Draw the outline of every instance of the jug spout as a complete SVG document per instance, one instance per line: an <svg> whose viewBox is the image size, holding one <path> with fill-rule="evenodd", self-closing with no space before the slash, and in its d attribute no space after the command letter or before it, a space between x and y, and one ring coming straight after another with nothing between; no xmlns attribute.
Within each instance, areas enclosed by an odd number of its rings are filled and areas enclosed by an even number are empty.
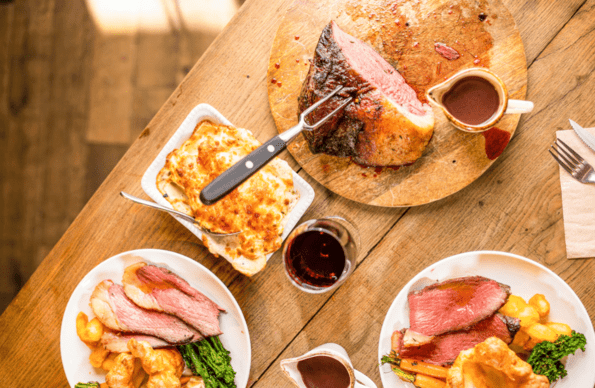
<svg viewBox="0 0 595 388"><path fill-rule="evenodd" d="M288 378L293 381L295 385L301 388L305 388L305 385L297 367L298 362L306 357L308 355L304 355L304 356L282 360L280 363L281 368Z"/></svg>
<svg viewBox="0 0 595 388"><path fill-rule="evenodd" d="M451 78L450 78L434 86L427 90L426 94L426 98L432 103L440 108L444 109L442 102L442 98L443 94L447 92L452 86L455 81Z"/></svg>

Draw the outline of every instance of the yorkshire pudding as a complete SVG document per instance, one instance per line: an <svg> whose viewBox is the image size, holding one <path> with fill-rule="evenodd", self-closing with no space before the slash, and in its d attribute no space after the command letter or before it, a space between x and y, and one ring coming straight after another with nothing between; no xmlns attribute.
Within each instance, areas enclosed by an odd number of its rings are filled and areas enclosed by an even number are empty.
<svg viewBox="0 0 595 388"><path fill-rule="evenodd" d="M495 337L490 337L473 348L461 352L456 359L447 376L447 388L490 388L494 387L503 388L548 388L550 385L547 377L533 373L532 367L527 363L519 358L503 341Z"/></svg>

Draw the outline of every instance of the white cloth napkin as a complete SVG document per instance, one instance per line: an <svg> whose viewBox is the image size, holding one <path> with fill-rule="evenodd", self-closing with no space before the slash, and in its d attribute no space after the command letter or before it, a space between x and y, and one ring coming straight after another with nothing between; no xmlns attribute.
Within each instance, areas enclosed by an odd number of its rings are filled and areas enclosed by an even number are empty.
<svg viewBox="0 0 595 388"><path fill-rule="evenodd" d="M595 257L595 184L583 184L575 179L560 166L560 179L562 196L563 214L567 257L570 259ZM576 133L572 130L556 131L557 137L563 141L585 159L590 165L595 167L595 152L582 142ZM586 128L586 130L595 135L595 128Z"/></svg>

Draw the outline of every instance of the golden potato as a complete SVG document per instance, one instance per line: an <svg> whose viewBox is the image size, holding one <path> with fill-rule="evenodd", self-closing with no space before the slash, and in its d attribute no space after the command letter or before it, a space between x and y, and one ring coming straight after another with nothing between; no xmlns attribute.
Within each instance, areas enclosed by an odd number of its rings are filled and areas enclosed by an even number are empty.
<svg viewBox="0 0 595 388"><path fill-rule="evenodd" d="M523 330L519 330L516 334L513 341L511 345L515 345L521 347L525 345L530 339L530 336Z"/></svg>
<svg viewBox="0 0 595 388"><path fill-rule="evenodd" d="M90 347L93 348L99 341L103 333L103 324L96 318L94 318L89 322L86 314L80 311L76 319L76 326L77 334L81 340Z"/></svg>
<svg viewBox="0 0 595 388"><path fill-rule="evenodd" d="M116 364L115 360L119 353L110 353L106 359L103 362L101 366L102 369L109 372Z"/></svg>
<svg viewBox="0 0 595 388"><path fill-rule="evenodd" d="M518 315L527 305L524 299L518 296L514 295L510 295L506 303L500 308L499 312L504 315L512 317L518 317Z"/></svg>
<svg viewBox="0 0 595 388"><path fill-rule="evenodd" d="M91 355L89 356L89 360L92 366L96 368L100 368L110 353L109 350L106 349L102 346L98 346L94 348L93 349Z"/></svg>
<svg viewBox="0 0 595 388"><path fill-rule="evenodd" d="M530 340L525 343L522 348L527 352L529 352L529 354L532 350L540 341L536 339L530 338Z"/></svg>
<svg viewBox="0 0 595 388"><path fill-rule="evenodd" d="M516 317L520 319L520 324L521 328L525 329L537 323L539 323L540 317L534 306L526 305L518 314Z"/></svg>
<svg viewBox="0 0 595 388"><path fill-rule="evenodd" d="M545 341L554 342L557 340L558 336L554 330L543 324L537 323L532 325L526 329L527 334L532 338L540 342Z"/></svg>
<svg viewBox="0 0 595 388"><path fill-rule="evenodd" d="M549 303L543 294L535 294L534 296L530 298L528 304L534 307L537 311L541 319L545 317L549 314L550 310L550 305Z"/></svg>
<svg viewBox="0 0 595 388"><path fill-rule="evenodd" d="M558 335L566 335L570 336L572 334L572 330L570 326L566 324L562 323L551 322L547 322L545 325L555 332Z"/></svg>

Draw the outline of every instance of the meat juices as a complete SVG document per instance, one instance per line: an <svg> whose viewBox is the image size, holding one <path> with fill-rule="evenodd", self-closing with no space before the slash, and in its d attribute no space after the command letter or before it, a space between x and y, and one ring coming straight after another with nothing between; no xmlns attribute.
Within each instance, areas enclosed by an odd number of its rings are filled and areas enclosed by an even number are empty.
<svg viewBox="0 0 595 388"><path fill-rule="evenodd" d="M457 119L462 122L471 125L478 125L487 121L498 111L500 100L499 95L494 86L488 81L480 77L474 76L469 76L458 81L442 96L442 103L446 109Z"/></svg>
<svg viewBox="0 0 595 388"><path fill-rule="evenodd" d="M350 376L345 366L339 361L332 357L324 356L316 356L302 360L297 363L297 367L304 383L307 388L346 388L350 386L351 381Z"/></svg>

